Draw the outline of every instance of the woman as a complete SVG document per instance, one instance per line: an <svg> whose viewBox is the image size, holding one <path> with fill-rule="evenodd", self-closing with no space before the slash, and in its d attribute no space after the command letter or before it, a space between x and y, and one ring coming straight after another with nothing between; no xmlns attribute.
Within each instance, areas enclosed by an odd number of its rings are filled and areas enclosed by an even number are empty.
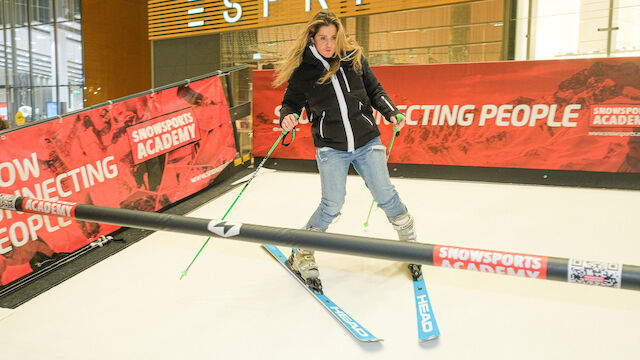
<svg viewBox="0 0 640 360"><path fill-rule="evenodd" d="M385 148L379 137L380 133L374 121L373 106L400 130L404 125L404 117L395 106L376 78L362 54L362 48L352 39L347 38L340 20L331 12L323 10L317 13L307 25L297 40L294 47L277 71L273 84L276 88L288 80L288 85L282 103L280 124L285 131L290 131L299 124L294 114L300 114L304 106L311 123L318 167L321 178L322 196L320 204L304 228L314 231L324 231L340 213L346 193L346 176L351 163L364 180L378 205L383 210L403 241L416 241L413 217L408 212L390 181L387 166ZM294 250L288 262L312 288L320 289L319 272L312 251L298 248Z"/></svg>

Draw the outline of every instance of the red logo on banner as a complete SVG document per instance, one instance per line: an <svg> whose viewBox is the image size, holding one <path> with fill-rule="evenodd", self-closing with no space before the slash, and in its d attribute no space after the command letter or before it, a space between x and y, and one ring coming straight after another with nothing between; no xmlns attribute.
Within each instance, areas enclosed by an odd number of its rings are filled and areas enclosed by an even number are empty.
<svg viewBox="0 0 640 360"><path fill-rule="evenodd" d="M76 203L61 201L54 201L26 198L22 205L22 209L33 213L37 213L45 215L49 215L67 217L74 217L75 213Z"/></svg>
<svg viewBox="0 0 640 360"><path fill-rule="evenodd" d="M475 249L444 246L436 246L434 250L434 264L438 266L501 274L542 279L546 279L547 257L494 251L490 251Z"/></svg>
<svg viewBox="0 0 640 360"><path fill-rule="evenodd" d="M131 126L127 128L127 132L133 155L134 163L137 164L173 150L185 145L199 140L200 136L194 114L189 107L189 109L162 116L149 121Z"/></svg>
<svg viewBox="0 0 640 360"><path fill-rule="evenodd" d="M640 127L640 105L591 105L591 126L596 127Z"/></svg>

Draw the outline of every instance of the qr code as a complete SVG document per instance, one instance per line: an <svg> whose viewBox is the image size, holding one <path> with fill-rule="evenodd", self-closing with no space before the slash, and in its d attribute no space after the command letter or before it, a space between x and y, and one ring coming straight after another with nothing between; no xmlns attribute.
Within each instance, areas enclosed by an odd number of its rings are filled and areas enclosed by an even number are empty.
<svg viewBox="0 0 640 360"><path fill-rule="evenodd" d="M15 210L16 210L15 206L16 198L15 196L11 195L4 194L0 194L0 209Z"/></svg>
<svg viewBox="0 0 640 360"><path fill-rule="evenodd" d="M622 264L609 263L583 260L575 259L571 259L569 263L568 276L568 281L572 283L577 283L600 286L620 288L621 282Z"/></svg>

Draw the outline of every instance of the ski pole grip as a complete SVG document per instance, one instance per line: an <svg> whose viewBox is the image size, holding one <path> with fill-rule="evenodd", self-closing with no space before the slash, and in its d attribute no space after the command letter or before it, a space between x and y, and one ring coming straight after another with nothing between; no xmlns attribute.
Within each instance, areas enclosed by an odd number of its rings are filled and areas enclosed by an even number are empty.
<svg viewBox="0 0 640 360"><path fill-rule="evenodd" d="M400 130L396 128L397 122L393 124L393 130L396 137L400 135ZM397 121L401 121L404 119L404 115L402 114L396 114L396 119Z"/></svg>
<svg viewBox="0 0 640 360"><path fill-rule="evenodd" d="M288 132L283 129L282 145L286 147L287 146L288 146L294 141L295 137L296 128L295 127L290 131ZM285 143L285 140L290 133L292 136L291 141L287 143ZM293 116L294 116L297 121L299 117L299 115L294 113Z"/></svg>

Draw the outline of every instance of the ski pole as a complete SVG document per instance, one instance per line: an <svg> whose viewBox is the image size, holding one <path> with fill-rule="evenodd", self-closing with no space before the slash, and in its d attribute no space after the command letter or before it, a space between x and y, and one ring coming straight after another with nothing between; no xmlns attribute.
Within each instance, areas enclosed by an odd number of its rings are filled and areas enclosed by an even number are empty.
<svg viewBox="0 0 640 360"><path fill-rule="evenodd" d="M264 164L276 147L281 140L284 146L287 146L291 144L295 138L295 128L288 132L283 129L282 132L278 138L274 143L271 148L253 173L249 180L245 184L240 192L231 205L220 220L224 220L250 183L255 177ZM184 278L187 274L190 268L208 243L211 238L212 237L208 237L192 260L187 267L182 273L180 279ZM285 137L290 133L292 134L292 138L290 142L286 144L284 143ZM299 115L293 114L297 121L298 117L299 119Z"/></svg>
<svg viewBox="0 0 640 360"><path fill-rule="evenodd" d="M393 144L396 137L399 136L399 130L397 130L396 126L394 123L393 130L393 134L387 153L386 160L388 161ZM370 218L375 201L372 198L372 202L366 219L364 223L364 228L368 227L368 222Z"/></svg>

